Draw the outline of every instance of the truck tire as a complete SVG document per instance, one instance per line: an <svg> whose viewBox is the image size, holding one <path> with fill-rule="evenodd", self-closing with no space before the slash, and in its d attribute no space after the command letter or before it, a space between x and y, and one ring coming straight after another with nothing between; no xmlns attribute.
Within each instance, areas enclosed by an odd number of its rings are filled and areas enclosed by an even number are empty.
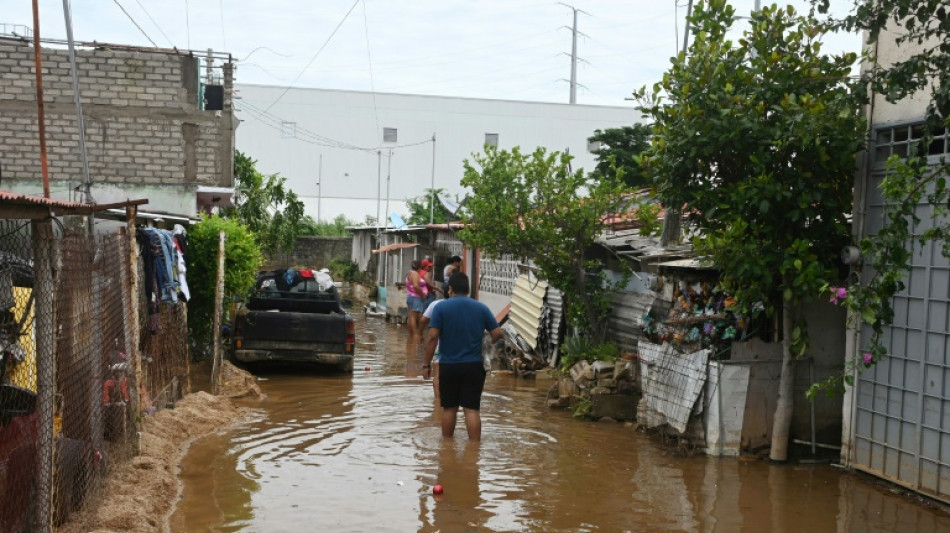
<svg viewBox="0 0 950 533"><path fill-rule="evenodd" d="M352 373L354 369L354 361L351 359L339 365L341 372L350 373Z"/></svg>

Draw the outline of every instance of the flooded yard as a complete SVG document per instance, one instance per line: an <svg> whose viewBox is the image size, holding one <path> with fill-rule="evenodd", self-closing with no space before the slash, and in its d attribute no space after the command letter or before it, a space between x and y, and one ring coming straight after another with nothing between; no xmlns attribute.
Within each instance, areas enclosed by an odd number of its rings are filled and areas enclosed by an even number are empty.
<svg viewBox="0 0 950 533"><path fill-rule="evenodd" d="M173 532L296 532L521 531L544 532L696 531L921 532L950 531L950 515L941 507L903 495L888 486L826 464L771 465L765 462L683 455L625 424L580 421L566 411L549 409L544 402L548 381L524 380L505 375L489 376L482 406L483 442L470 444L461 430L453 441L441 439L431 384L420 379L421 353L407 348L406 327L358 317L357 369L352 376L286 371L262 374L261 386L266 396L252 421L197 442L182 464L183 495L171 522ZM445 487L442 496L432 495L436 483Z"/></svg>

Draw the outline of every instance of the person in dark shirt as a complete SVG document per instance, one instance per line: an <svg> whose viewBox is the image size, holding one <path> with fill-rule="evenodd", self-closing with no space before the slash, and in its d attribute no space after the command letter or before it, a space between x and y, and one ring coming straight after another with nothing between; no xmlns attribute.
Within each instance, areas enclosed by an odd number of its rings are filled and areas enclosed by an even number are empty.
<svg viewBox="0 0 950 533"><path fill-rule="evenodd" d="M451 438L454 434L459 406L463 409L466 428L470 440L479 441L481 436L480 402L486 375L486 370L483 363L482 344L484 333L489 332L493 343L501 337L501 330L495 318L486 305L469 297L469 277L461 272L455 272L449 280L452 297L441 303L433 311L425 347L425 360L423 371L424 378L429 380L432 361L437 344L440 352L440 370L439 389L440 403L442 408L441 423L443 437Z"/></svg>

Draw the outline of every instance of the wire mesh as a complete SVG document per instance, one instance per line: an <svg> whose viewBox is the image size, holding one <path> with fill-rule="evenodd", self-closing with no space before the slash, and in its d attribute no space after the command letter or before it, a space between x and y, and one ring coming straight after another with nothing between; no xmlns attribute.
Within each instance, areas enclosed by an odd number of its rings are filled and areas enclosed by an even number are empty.
<svg viewBox="0 0 950 533"><path fill-rule="evenodd" d="M39 414L36 408L38 375L37 356L34 334L32 243L29 220L0 220L0 351L0 450L0 531L22 531L32 522L32 507L33 481L36 470Z"/></svg>
<svg viewBox="0 0 950 533"><path fill-rule="evenodd" d="M0 220L0 532L49 531L75 517L77 511L101 497L110 472L133 456L138 448L138 426L142 418L174 402L188 391L188 352L185 303L155 304L146 301L143 275L145 262L155 259L139 253L124 230L90 235L85 217L66 217L55 221Z"/></svg>

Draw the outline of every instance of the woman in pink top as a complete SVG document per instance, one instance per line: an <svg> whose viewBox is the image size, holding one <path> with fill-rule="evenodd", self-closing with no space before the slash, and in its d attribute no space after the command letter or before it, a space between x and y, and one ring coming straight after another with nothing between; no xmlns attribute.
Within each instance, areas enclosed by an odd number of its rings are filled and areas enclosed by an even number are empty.
<svg viewBox="0 0 950 533"><path fill-rule="evenodd" d="M411 264L411 268L406 277L405 282L407 293L407 298L409 338L410 345L412 345L414 339L419 334L418 330L422 314L425 309L425 303L429 295L429 291L425 279L421 276L419 272L421 265L418 260L413 260ZM415 343L419 343L418 338Z"/></svg>

